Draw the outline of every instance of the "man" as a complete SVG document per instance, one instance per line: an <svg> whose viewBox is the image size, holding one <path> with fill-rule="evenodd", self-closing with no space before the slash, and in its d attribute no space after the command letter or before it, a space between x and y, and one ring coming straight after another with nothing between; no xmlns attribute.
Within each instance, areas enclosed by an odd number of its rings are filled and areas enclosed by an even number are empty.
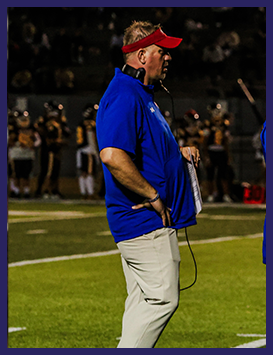
<svg viewBox="0 0 273 355"><path fill-rule="evenodd" d="M107 216L110 228L122 256L122 263L127 285L128 296L126 301L123 319L122 335L118 348L150 348L154 347L160 335L178 306L179 298L179 271L180 257L177 239L177 229L196 224L193 198L189 181L181 153L167 122L163 117L158 106L154 102L154 84L165 78L171 57L166 48L178 47L182 39L166 36L160 28L148 22L135 22L125 31L123 51L126 64L122 70L116 69L115 74L100 103L97 115L97 138L105 176ZM199 151L195 148L190 148L196 164L199 159ZM188 150L184 148L183 152L189 158Z"/></svg>

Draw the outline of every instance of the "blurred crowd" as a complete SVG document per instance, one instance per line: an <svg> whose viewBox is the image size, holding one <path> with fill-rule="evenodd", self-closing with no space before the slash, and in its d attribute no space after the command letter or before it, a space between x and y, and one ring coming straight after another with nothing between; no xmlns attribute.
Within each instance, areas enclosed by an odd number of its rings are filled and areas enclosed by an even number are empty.
<svg viewBox="0 0 273 355"><path fill-rule="evenodd" d="M174 50L172 63L168 75L168 84L173 83L177 89L184 83L196 82L195 88L201 86L205 77L207 84L207 97L223 98L222 92L226 86L222 81L233 79L235 87L231 96L242 94L237 84L237 78L242 77L247 84L265 87L266 19L266 7L260 7L150 7L144 8L114 7L8 7L8 92L14 95L33 94L61 95L82 94L85 88L89 92L93 90L100 95L105 89L113 75L114 67L123 67L123 58L121 49L123 42L123 30L131 24L132 20L149 20L155 24L160 23L167 34L184 38L181 45ZM63 162L63 149L71 143L73 129L69 126L62 103L51 100L45 103L40 117L31 117L27 110L21 110L16 107L8 107L8 148L9 196L16 198L22 197L51 198L55 199L64 198L60 188L60 173ZM190 108L180 117L173 119L171 113L167 111L162 112L170 126L180 146L195 145L200 149L202 160L197 172L201 188L206 184L206 201L211 202L230 202L243 200L246 189L251 187L248 182L234 183L234 170L230 147L231 140L230 127L234 121L233 114L226 111L219 101L207 104L207 118L200 117L194 108ZM79 193L83 199L95 199L104 197L104 184L96 140L96 114L99 104L92 102L83 107L76 131L76 147L75 156ZM254 159L258 162L260 169L260 180L265 181L265 168L258 131L252 143L256 153ZM39 167L36 190L31 192L31 180L34 165Z"/></svg>
<svg viewBox="0 0 273 355"><path fill-rule="evenodd" d="M223 7L185 8L162 7L138 8L113 8L109 7L67 8L25 8L9 7L8 12L8 91L15 93L76 93L89 86L89 90L103 90L112 76L113 68L123 66L123 61L121 49L124 29L135 19L149 19L155 23L160 23L167 34L183 37L182 45L176 50L168 78L178 86L185 80L199 80L206 77L211 85L210 90L217 88L220 80L243 77L250 85L265 80L266 13L265 7ZM92 70L96 72L96 86L86 74ZM85 86L82 77L88 82Z"/></svg>
<svg viewBox="0 0 273 355"><path fill-rule="evenodd" d="M25 198L62 199L66 197L61 193L60 182L60 173L62 164L67 164L63 157L63 149L71 143L72 136L72 130L69 126L62 103L52 100L44 103L43 112L39 117L31 119L28 111L20 111L16 107L8 109L8 160L9 196L13 198ZM251 190L251 184L247 182L237 182L235 178L233 162L230 146L232 139L230 127L234 122L234 115L226 110L220 102L213 102L207 106L207 117L201 119L199 113L191 107L180 117L174 119L169 111L161 111L170 127L179 146L195 146L200 150L201 161L197 171L197 175L201 188L201 192L207 202L236 202L243 201L246 190ZM75 133L74 156L76 176L78 183L78 196L84 199L104 199L104 183L103 176L96 138L96 114L99 107L97 102L85 104L80 113ZM259 163L260 171L257 177L258 185L265 187L265 164L259 137L260 131L253 136L253 147L256 155L252 158ZM35 163L39 168L37 179L35 179L36 186L31 188L31 179L33 175L33 167Z"/></svg>

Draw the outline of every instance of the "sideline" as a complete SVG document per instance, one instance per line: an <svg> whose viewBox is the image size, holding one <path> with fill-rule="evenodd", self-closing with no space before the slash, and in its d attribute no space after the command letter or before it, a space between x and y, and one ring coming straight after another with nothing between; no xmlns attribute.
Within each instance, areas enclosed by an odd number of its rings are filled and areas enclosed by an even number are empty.
<svg viewBox="0 0 273 355"><path fill-rule="evenodd" d="M14 267L29 265L44 263L61 261L78 259L96 257L111 255L119 254L120 253L119 249L112 250L101 252L97 252L85 254L80 254L64 256L44 258L43 259L29 260L10 263L8 265L9 268ZM235 240L240 239L251 239L263 237L263 233L258 233L239 237L235 236L221 237L212 239L202 240L191 241L190 243L191 245L196 244L202 244L215 243L219 242ZM187 241L183 241L178 243L179 246L187 245Z"/></svg>

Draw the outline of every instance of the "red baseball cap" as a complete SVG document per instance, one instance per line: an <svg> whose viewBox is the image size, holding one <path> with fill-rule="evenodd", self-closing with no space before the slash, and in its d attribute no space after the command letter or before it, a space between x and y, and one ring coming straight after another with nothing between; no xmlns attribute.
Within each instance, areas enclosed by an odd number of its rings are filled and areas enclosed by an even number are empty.
<svg viewBox="0 0 273 355"><path fill-rule="evenodd" d="M161 28L159 28L154 32L138 41L128 45L122 47L122 52L124 53L128 53L133 52L141 48L144 48L153 44L157 45L164 48L174 48L178 46L181 42L183 38L180 38L168 36L163 32Z"/></svg>

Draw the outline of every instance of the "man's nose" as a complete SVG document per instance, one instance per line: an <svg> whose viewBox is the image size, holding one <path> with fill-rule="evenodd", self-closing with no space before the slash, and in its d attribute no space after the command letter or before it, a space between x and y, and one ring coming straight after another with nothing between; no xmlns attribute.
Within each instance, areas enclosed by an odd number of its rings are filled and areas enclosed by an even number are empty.
<svg viewBox="0 0 273 355"><path fill-rule="evenodd" d="M168 51L165 55L165 59L164 57L165 61L171 61L172 59L172 58L169 52Z"/></svg>

